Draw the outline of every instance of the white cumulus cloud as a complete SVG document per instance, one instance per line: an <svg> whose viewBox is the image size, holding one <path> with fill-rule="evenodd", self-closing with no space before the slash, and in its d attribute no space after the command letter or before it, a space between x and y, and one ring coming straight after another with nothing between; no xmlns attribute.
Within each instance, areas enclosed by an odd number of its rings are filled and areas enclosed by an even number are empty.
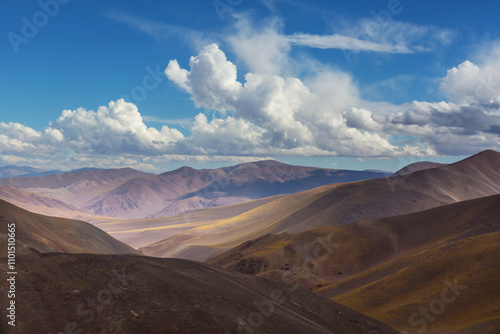
<svg viewBox="0 0 500 334"><path fill-rule="evenodd" d="M321 74L309 79L307 85L297 78L257 73L247 73L243 84L237 80L236 66L227 59L223 51L214 44L207 46L195 57L190 58L190 71L177 66L175 61L171 61L165 72L171 80L192 94L192 98L198 107L221 112L221 118L214 117L209 123L205 115L198 115L193 127L190 142L200 152L208 152L203 148L208 147L211 154L233 154L238 151L247 154L268 154L291 155L295 154L312 155L391 156L408 154L409 151L421 155L429 152L418 147L399 147L390 143L389 137L383 134L370 132L348 126L344 120L342 111L353 107L358 100L358 92L350 76L342 72L325 69ZM175 79L185 75L187 79L179 82ZM226 111L232 114L226 117Z"/></svg>
<svg viewBox="0 0 500 334"><path fill-rule="evenodd" d="M88 111L81 108L74 110L64 110L61 115L51 127L62 134L67 144L74 149L87 150L105 154L122 153L128 153L155 154L162 153L184 137L178 130L164 126L159 130L145 125L136 105L120 100L109 102L108 107L104 106L99 107L97 111Z"/></svg>
<svg viewBox="0 0 500 334"><path fill-rule="evenodd" d="M457 67L450 69L447 74L442 83L441 88L459 103L465 104L478 103L500 102L500 58L496 59L490 59L489 62L480 67L468 60L464 62Z"/></svg>

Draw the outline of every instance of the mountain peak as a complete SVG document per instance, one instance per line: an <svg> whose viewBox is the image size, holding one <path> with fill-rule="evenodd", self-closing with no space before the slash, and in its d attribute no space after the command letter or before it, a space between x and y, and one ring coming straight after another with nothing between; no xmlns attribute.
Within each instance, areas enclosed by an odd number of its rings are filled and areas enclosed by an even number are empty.
<svg viewBox="0 0 500 334"><path fill-rule="evenodd" d="M476 165L488 165L494 162L499 163L500 163L500 153L494 150L485 150L455 163L452 165L467 165L471 164Z"/></svg>
<svg viewBox="0 0 500 334"><path fill-rule="evenodd" d="M494 150L489 149L480 152L470 157L470 159L477 158L500 158L500 153Z"/></svg>
<svg viewBox="0 0 500 334"><path fill-rule="evenodd" d="M188 166L184 166L174 170L165 172L159 175L161 176L176 175L174 174L187 175L192 174L197 171L199 171L196 169Z"/></svg>
<svg viewBox="0 0 500 334"><path fill-rule="evenodd" d="M281 165L285 165L286 164L279 161L272 159L268 159L270 160L262 160L254 162L253 162L255 165L262 166Z"/></svg>
<svg viewBox="0 0 500 334"><path fill-rule="evenodd" d="M272 166L274 166L287 165L277 160L268 159L270 160L262 160L251 162L242 163L238 165L234 166L238 169L247 168L262 168Z"/></svg>
<svg viewBox="0 0 500 334"><path fill-rule="evenodd" d="M418 171L430 169L445 165L445 164L438 163L427 161L420 161L408 165L395 172L394 175L401 175L410 174Z"/></svg>

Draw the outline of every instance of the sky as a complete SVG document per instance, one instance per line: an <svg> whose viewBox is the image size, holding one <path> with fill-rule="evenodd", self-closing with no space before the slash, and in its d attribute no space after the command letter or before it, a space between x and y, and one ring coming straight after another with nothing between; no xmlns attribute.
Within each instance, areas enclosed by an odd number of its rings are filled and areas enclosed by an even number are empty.
<svg viewBox="0 0 500 334"><path fill-rule="evenodd" d="M102 1L54 0L26 1L4 0L0 5L0 165L25 165L47 169L69 170L84 167L115 168L127 167L159 173L185 165L197 168L213 168L264 159L273 159L292 164L357 170L372 169L395 171L410 163L420 161L453 162L486 149L500 150L500 24L497 17L500 7L498 1L314 1L274 0L137 1L119 0Z"/></svg>

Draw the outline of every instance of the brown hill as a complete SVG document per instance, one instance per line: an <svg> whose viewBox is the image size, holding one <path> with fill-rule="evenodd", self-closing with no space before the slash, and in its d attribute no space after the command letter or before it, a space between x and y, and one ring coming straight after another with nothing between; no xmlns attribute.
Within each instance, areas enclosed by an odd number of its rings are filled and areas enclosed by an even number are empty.
<svg viewBox="0 0 500 334"><path fill-rule="evenodd" d="M298 233L269 234L253 240L248 241L229 251L210 259L208 263L224 268L261 276L276 278L277 271L281 274L286 271L290 271L292 267L300 267L304 258L313 256L314 251L323 244L330 245L331 253L321 266L309 274L322 283L346 278L369 269L375 265L448 243L478 235L500 231L500 194L477 199L444 206L416 213L359 222L345 225L320 228ZM251 264L262 263L266 266L256 267ZM327 296L334 296L333 292Z"/></svg>
<svg viewBox="0 0 500 334"><path fill-rule="evenodd" d="M471 287L468 296L447 309L447 316L440 316L427 325L431 333L444 333L471 328L486 329L491 328L500 329L500 308L497 302L500 293L499 266L498 257L500 250L500 194L440 207L416 213L312 230L295 234L268 235L245 243L207 262L227 269L273 279L283 279L300 281L302 285L386 323L399 330L415 333L424 326L413 326L409 319L412 314L419 311L419 306L426 307L444 288L442 281L458 279L460 283ZM481 307L478 311L474 305L479 303ZM414 321L422 320L420 315Z"/></svg>
<svg viewBox="0 0 500 334"><path fill-rule="evenodd" d="M120 242L101 230L87 223L81 221L45 216L32 213L22 209L0 199L0 257L6 256L7 252L7 239L8 225L14 223L16 230L16 255L50 252L81 253L114 254L138 254L134 249Z"/></svg>
<svg viewBox="0 0 500 334"><path fill-rule="evenodd" d="M444 245L438 248L423 251L401 261L402 263L391 263L375 268L361 275L372 282L333 298L332 299L389 324L398 329L414 333L454 333L458 331L473 333L471 329L481 330L489 328L490 333L500 333L500 306L498 302L500 294L499 263L500 249L500 232L496 232L469 238ZM353 276L352 280L361 279ZM456 286L456 291L450 291Z"/></svg>
<svg viewBox="0 0 500 334"><path fill-rule="evenodd" d="M320 227L343 225L362 220L393 216L420 211L444 205L500 193L500 153L493 151L485 151L454 164L386 178L339 184L329 185L294 194L263 205L237 216L208 223L202 226L197 226L166 239L141 249L146 254L154 256L180 257L204 261L247 240L254 239L266 234L291 233L301 232Z"/></svg>
<svg viewBox="0 0 500 334"><path fill-rule="evenodd" d="M421 162L416 162L408 165L395 172L394 175L401 175L410 174L418 171L423 170L429 169L437 167L444 166L445 164L438 163L426 161L419 161Z"/></svg>
<svg viewBox="0 0 500 334"><path fill-rule="evenodd" d="M410 174L394 176L384 179L370 180L346 184L336 187L294 213L280 223L281 231L294 232L299 232L318 227L345 224L361 220L392 216L425 210L433 207L500 193L500 153L493 151L485 151L453 164L419 171Z"/></svg>
<svg viewBox="0 0 500 334"><path fill-rule="evenodd" d="M276 333L394 334L398 332L381 323L304 289L295 289L289 285L229 272L202 264L183 260L150 258L135 256L42 254L18 258L18 267L16 301L24 301L16 305L16 333L26 333L41 332L46 333L66 331L93 333ZM2 298L0 315L6 320L6 298ZM9 330L6 321L1 321L0 330L5 333ZM1 284L0 293L5 296L7 285ZM0 278L5 281L6 275L3 263Z"/></svg>

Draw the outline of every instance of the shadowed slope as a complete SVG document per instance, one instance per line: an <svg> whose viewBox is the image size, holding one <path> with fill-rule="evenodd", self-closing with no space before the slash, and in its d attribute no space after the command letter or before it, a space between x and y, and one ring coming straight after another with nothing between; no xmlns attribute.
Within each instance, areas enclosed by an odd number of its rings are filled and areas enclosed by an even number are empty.
<svg viewBox="0 0 500 334"><path fill-rule="evenodd" d="M18 305L16 331L25 333L32 332L35 328L39 332L59 332L69 328L87 333L238 333L244 332L273 333L397 334L395 330L325 298L302 289L291 291L291 286L226 271L190 261L171 259L159 259L131 256L75 255L47 254L39 257L34 255L18 258L18 268L23 271L17 276L18 294L17 299L26 301ZM5 306L2 298L1 317L5 318ZM0 293L5 294L5 285L0 285ZM1 279L5 280L5 272L1 270Z"/></svg>
<svg viewBox="0 0 500 334"><path fill-rule="evenodd" d="M14 223L16 231L16 255L31 254L35 252L97 253L100 254L136 254L137 252L131 247L120 242L101 230L87 223L81 221L58 218L40 215L29 212L15 206L0 199L0 256L6 256L7 252L6 237L8 225Z"/></svg>

